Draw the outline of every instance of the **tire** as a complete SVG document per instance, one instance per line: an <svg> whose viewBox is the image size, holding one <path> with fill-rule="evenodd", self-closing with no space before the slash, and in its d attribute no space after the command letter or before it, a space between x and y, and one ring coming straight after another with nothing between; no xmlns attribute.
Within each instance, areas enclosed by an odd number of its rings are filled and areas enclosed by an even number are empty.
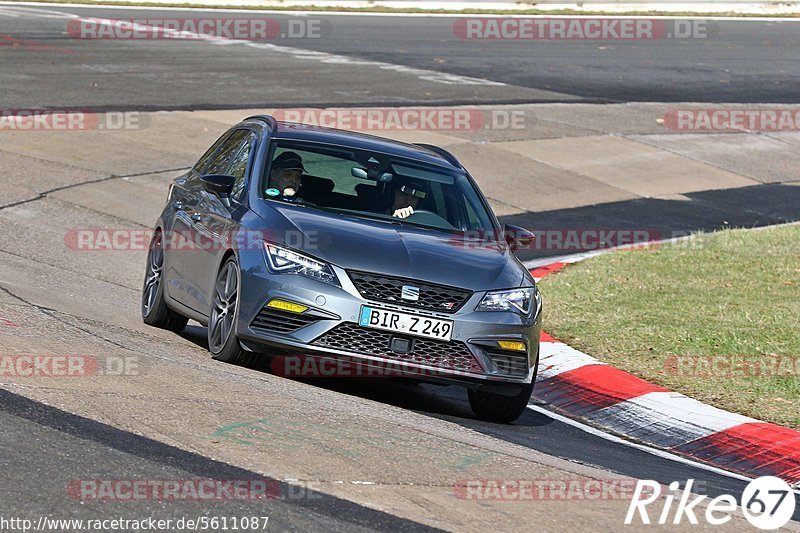
<svg viewBox="0 0 800 533"><path fill-rule="evenodd" d="M157 231L152 238L149 248L147 260L146 273L142 291L141 310L142 318L144 323L151 326L179 333L187 326L188 318L183 316L168 308L164 299L163 268L164 259L163 238L161 231Z"/></svg>
<svg viewBox="0 0 800 533"><path fill-rule="evenodd" d="M238 305L240 282L240 273L238 263L235 256L231 256L223 264L215 280L214 291L207 333L208 347L215 360L238 365L248 366L254 362L255 354L242 349L236 334L236 325L238 321Z"/></svg>
<svg viewBox="0 0 800 533"><path fill-rule="evenodd" d="M477 417L484 420L500 423L508 423L512 422L521 416L524 412L527 406L533 390L535 378L532 383L523 387L523 388L516 396L504 396L499 394L469 389L468 394L470 406Z"/></svg>

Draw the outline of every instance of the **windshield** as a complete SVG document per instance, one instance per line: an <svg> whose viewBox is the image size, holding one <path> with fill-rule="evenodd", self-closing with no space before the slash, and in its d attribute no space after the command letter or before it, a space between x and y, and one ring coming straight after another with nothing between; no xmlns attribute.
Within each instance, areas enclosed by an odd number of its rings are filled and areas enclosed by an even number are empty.
<svg viewBox="0 0 800 533"><path fill-rule="evenodd" d="M473 231L489 234L494 231L493 219L479 193L465 174L418 162L384 154L349 148L309 143L278 141L272 151L271 160L262 179L261 196L268 201L289 202L315 209L337 212L347 216L365 217L389 222L419 226L450 232Z"/></svg>

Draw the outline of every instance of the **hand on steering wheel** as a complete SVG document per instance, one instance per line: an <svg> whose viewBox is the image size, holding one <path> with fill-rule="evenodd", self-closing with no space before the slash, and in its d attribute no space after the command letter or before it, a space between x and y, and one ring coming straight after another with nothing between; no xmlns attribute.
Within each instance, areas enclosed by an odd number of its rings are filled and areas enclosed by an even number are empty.
<svg viewBox="0 0 800 533"><path fill-rule="evenodd" d="M414 213L414 211L413 207L409 206L408 207L402 208L395 210L395 211L392 216L395 217L403 219L406 218Z"/></svg>

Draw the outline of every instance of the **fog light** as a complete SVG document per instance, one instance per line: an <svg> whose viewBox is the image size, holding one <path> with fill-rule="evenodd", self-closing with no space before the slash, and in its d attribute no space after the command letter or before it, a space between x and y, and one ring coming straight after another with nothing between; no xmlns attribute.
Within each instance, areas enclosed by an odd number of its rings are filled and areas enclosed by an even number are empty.
<svg viewBox="0 0 800 533"><path fill-rule="evenodd" d="M513 341L501 340L497 342L500 347L505 350L516 351L526 351L526 347L524 342L518 341Z"/></svg>
<svg viewBox="0 0 800 533"><path fill-rule="evenodd" d="M303 305L287 301L276 299L274 299L267 303L267 307L278 309L293 313L301 313L308 309L308 307Z"/></svg>

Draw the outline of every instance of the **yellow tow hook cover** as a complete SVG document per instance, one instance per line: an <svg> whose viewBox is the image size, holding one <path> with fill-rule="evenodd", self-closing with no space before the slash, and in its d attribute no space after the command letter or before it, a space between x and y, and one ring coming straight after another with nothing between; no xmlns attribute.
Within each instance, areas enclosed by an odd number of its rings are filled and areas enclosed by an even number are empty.
<svg viewBox="0 0 800 533"><path fill-rule="evenodd" d="M521 351L526 351L526 347L524 342L518 341L501 340L497 341L499 346L504 350Z"/></svg>
<svg viewBox="0 0 800 533"><path fill-rule="evenodd" d="M267 307L273 308L286 311L293 313L301 313L308 309L308 307L303 305L283 300L277 299L273 299L267 303Z"/></svg>

